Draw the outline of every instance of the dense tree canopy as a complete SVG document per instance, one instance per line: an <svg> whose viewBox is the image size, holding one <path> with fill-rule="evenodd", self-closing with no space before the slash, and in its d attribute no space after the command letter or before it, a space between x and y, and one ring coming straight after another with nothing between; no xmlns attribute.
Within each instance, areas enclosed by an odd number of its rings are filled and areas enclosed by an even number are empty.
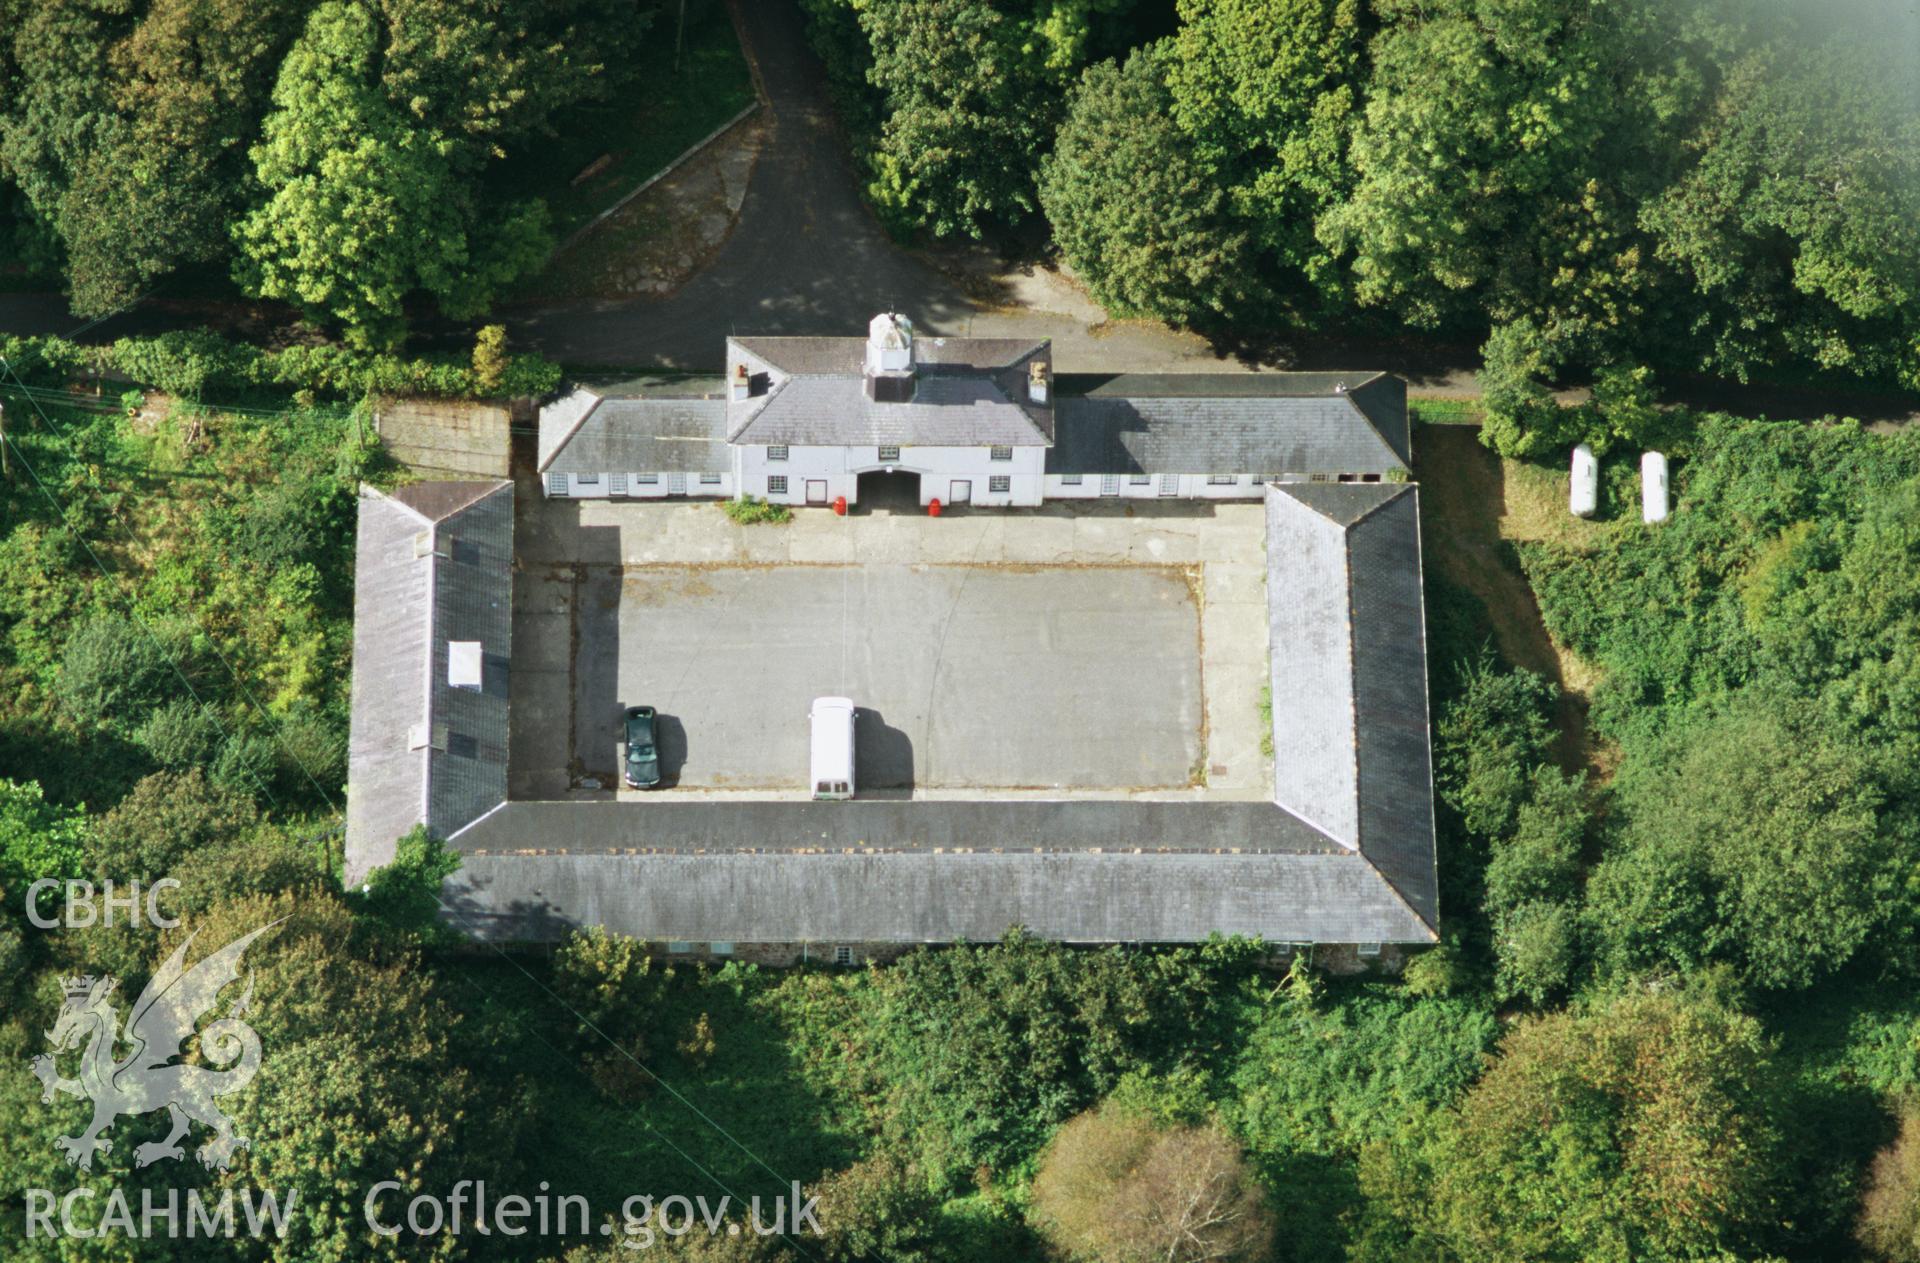
<svg viewBox="0 0 1920 1263"><path fill-rule="evenodd" d="M1502 417L1527 402L1527 382L1645 366L1745 377L1795 366L1920 383L1914 276L1920 275L1920 89L1903 68L1914 44L1911 22L1846 20L1689 0L1283 0L1181 0L1171 34L1126 5L1052 5L1037 13L1004 0L806 1L812 24L882 210L898 230L994 237L1034 209L1033 181L1060 254L1113 311L1192 325L1296 333L1375 320L1451 337L1488 338L1488 365L1509 397L1488 403ZM1083 81L1062 115L1062 88L1078 73Z"/></svg>
<svg viewBox="0 0 1920 1263"><path fill-rule="evenodd" d="M1391 1203L1422 1206L1412 1237L1445 1246L1453 1257L1503 1261L1683 1260L1741 1256L1768 1229L1781 1155L1768 1111L1776 1071L1759 1024L1705 995L1621 995L1586 1013L1563 1013L1524 1022L1507 1037L1484 1077L1420 1139L1395 1142L1412 1153L1396 1161L1376 1152L1362 1179L1394 1181L1399 1187L1379 1189Z"/></svg>
<svg viewBox="0 0 1920 1263"><path fill-rule="evenodd" d="M77 311L97 316L122 309L184 266L231 267L251 293L293 301L341 326L361 344L390 344L399 330L400 299L422 292L456 315L477 313L511 279L539 261L548 242L539 202L500 202L486 180L496 162L551 135L554 116L610 90L652 13L627 0L485 3L474 0L261 0L143 0L122 6L55 0L11 5L0 29L0 213L19 249L5 255L43 268L59 259Z"/></svg>
<svg viewBox="0 0 1920 1263"><path fill-rule="evenodd" d="M1116 314L1152 313L1198 324L1214 323L1247 308L1255 283L1249 237L1228 214L1227 196L1190 141L1168 118L1171 101L1154 54L1136 52L1123 69L1106 62L1091 68L1076 87L1055 148L1042 164L1039 197L1059 242L1093 292Z"/></svg>

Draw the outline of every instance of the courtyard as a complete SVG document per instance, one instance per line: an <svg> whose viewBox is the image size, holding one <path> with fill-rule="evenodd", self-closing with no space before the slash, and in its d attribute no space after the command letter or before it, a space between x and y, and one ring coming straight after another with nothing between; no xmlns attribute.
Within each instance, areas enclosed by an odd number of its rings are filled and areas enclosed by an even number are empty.
<svg viewBox="0 0 1920 1263"><path fill-rule="evenodd" d="M861 797L1268 798L1272 781L1260 740L1267 629L1260 505L1096 504L927 516L915 510L799 511L790 524L737 526L713 502L549 501L523 491L518 506L510 782L512 798L802 797L808 768L807 706L816 695L845 694L860 706L856 766ZM638 703L659 710L663 788L644 795L619 786L621 708Z"/></svg>

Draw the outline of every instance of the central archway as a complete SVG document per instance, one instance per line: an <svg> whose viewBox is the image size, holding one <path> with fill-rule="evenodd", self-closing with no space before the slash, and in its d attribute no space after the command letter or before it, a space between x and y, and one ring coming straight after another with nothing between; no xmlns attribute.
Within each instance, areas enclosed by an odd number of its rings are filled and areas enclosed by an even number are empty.
<svg viewBox="0 0 1920 1263"><path fill-rule="evenodd" d="M864 513L917 513L921 511L921 476L918 472L896 468L867 470L857 474L856 503L858 511Z"/></svg>

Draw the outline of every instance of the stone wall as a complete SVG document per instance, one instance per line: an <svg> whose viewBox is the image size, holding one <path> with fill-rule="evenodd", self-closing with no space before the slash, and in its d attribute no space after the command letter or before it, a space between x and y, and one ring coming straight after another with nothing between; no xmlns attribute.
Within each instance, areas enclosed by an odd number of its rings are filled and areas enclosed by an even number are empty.
<svg viewBox="0 0 1920 1263"><path fill-rule="evenodd" d="M393 459L429 476L460 478L501 478L509 475L511 422L508 408L496 404L449 400L415 399L385 399L376 408L376 428L383 447Z"/></svg>

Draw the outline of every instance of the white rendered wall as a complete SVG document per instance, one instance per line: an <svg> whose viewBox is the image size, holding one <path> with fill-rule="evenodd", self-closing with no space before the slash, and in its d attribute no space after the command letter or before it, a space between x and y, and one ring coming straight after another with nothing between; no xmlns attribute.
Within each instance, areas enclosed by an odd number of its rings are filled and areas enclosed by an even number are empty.
<svg viewBox="0 0 1920 1263"><path fill-rule="evenodd" d="M795 505L808 503L807 483L824 483L827 504L844 495L850 503L857 502L859 474L890 469L920 476L919 502L925 504L935 497L950 504L954 480L971 482L970 503L1006 506L1029 506L1041 503L1045 448L1013 447L1011 460L994 461L987 447L902 447L897 458L882 463L876 447L789 447L786 461L768 461L765 447L744 445L735 449L741 493ZM782 476L788 480L784 494L768 491L768 478ZM1006 492L991 492L991 477L1007 477L1010 483Z"/></svg>
<svg viewBox="0 0 1920 1263"><path fill-rule="evenodd" d="M664 498L675 493L690 498L730 498L734 493L734 475L721 473L717 483L702 483L700 473L684 473L685 489L683 493L671 492L673 474L660 472L655 474L627 473L623 499ZM613 498L613 475L602 472L593 482L584 481L580 474L558 475L565 483L564 491L555 491L553 474L542 479L542 487L549 498ZM656 480L650 484L640 480L649 476Z"/></svg>

